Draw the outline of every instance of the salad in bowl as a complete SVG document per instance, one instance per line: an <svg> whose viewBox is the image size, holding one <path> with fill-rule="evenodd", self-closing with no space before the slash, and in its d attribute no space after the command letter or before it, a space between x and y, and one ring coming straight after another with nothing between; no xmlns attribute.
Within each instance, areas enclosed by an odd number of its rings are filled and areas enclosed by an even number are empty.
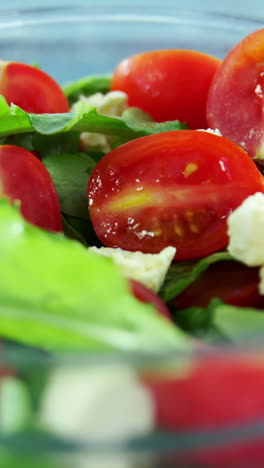
<svg viewBox="0 0 264 468"><path fill-rule="evenodd" d="M78 442L114 442L135 437L159 437L162 430L174 434L172 458L166 453L168 467L190 462L200 466L246 466L259 466L263 457L263 432L247 441L235 430L239 426L245 436L248 427L260 427L264 413L264 368L257 345L262 342L264 330L264 264L263 231L264 227L263 124L264 29L256 29L232 46L223 58L195 49L177 48L150 50L123 57L110 73L84 76L62 86L39 65L4 59L0 64L0 169L1 179L0 224L1 279L0 287L1 383L6 418L2 423L3 435L15 437L31 430ZM105 360L114 355L119 363L111 369L63 368L71 352ZM45 381L42 390L36 392L31 367L26 368L19 358L25 354L42 363L34 376ZM181 443L181 436L192 432L189 447ZM153 460L146 456L146 466L155 466ZM72 466L85 466L80 458ZM205 442L197 445L197 433ZM212 446L206 446L211 434ZM132 363L134 355L137 373Z"/></svg>

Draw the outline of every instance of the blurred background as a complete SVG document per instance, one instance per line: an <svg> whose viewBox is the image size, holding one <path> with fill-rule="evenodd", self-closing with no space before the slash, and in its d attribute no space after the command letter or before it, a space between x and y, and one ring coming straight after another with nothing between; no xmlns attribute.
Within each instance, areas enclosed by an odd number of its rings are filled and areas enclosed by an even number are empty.
<svg viewBox="0 0 264 468"><path fill-rule="evenodd" d="M264 0L223 0L219 1L211 0L132 0L73 0L11 0L0 3L0 58L6 60L22 61L29 64L37 63L62 84L89 74L110 72L123 57L143 51L164 48L194 48L201 51L223 58L234 44L250 32L264 26ZM104 15L112 17L105 24ZM164 19L156 25L161 15Z"/></svg>
<svg viewBox="0 0 264 468"><path fill-rule="evenodd" d="M264 0L232 0L234 1L226 0L205 0L201 1L195 0L168 0L161 2L158 0L133 0L133 6L137 5L140 7L161 7L161 5L164 10L164 6L167 5L175 8L186 9L205 10L237 15L238 16L247 16L253 18L264 18ZM81 0L77 1L67 0L46 0L39 0L37 3L36 0L9 0L11 1L1 3L1 9L16 8L33 8L37 6L43 5L43 7L68 5L66 6L87 5L106 5L108 6L116 3L115 1L107 0ZM122 5L130 4L129 0L123 0Z"/></svg>

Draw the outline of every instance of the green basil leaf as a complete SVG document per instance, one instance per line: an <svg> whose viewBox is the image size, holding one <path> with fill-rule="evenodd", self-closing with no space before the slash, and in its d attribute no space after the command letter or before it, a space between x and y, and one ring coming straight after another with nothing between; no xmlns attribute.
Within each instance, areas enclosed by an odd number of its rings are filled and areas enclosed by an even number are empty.
<svg viewBox="0 0 264 468"><path fill-rule="evenodd" d="M141 303L132 296L128 283L121 275L118 269L111 260L89 251L77 242L66 239L63 235L46 232L28 223L24 220L15 206L10 206L6 200L0 200L0 247L1 267L0 290L0 336L9 339L48 350L96 350L151 351L180 349L190 349L190 340L184 333L160 315L149 305Z"/></svg>

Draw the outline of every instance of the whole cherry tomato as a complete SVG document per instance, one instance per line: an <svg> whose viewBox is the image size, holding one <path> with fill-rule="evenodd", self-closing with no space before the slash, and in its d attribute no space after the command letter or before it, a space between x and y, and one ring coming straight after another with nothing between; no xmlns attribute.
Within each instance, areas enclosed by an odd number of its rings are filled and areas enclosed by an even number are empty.
<svg viewBox="0 0 264 468"><path fill-rule="evenodd" d="M163 133L139 138L117 148L105 155L93 170L88 185L89 207L91 219L98 236L107 247L120 247L127 250L155 253L170 245L177 248L176 259L186 259L204 256L225 247L228 242L226 220L231 211L241 204L246 197L258 191L264 191L263 177L249 156L239 147L225 138L199 131L184 130Z"/></svg>
<svg viewBox="0 0 264 468"><path fill-rule="evenodd" d="M128 94L128 102L130 106L136 106L148 113L157 121L179 120L187 123L190 128L207 128L206 111L206 102L208 91L215 73L221 62L215 57L195 51L177 49L173 50L164 50L148 52L129 57L121 62L114 71L112 85L112 90L120 90Z"/></svg>

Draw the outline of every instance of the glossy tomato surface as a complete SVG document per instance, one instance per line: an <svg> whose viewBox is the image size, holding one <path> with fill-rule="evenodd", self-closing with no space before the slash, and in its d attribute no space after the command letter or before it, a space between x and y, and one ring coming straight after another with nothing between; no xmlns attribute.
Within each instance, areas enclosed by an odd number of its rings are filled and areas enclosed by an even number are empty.
<svg viewBox="0 0 264 468"><path fill-rule="evenodd" d="M207 113L208 124L213 128L218 128L224 136L230 139L243 147L251 156L255 156L259 153L263 154L264 128L264 116L263 112L264 96L264 28L251 34L245 38L228 54L215 76L208 94Z"/></svg>
<svg viewBox="0 0 264 468"><path fill-rule="evenodd" d="M148 253L155 253L170 245L177 247L176 259L187 259L206 255L226 246L228 242L226 220L231 211L239 205L248 196L258 191L263 191L263 177L250 158L241 148L224 138L204 132L185 130L158 134L137 139L117 148L105 155L92 172L88 186L89 206L91 218L97 235L106 246L117 247L133 251L139 250Z"/></svg>
<svg viewBox="0 0 264 468"><path fill-rule="evenodd" d="M122 61L114 71L112 82L112 89L124 91L128 94L128 102L130 106L136 106L148 113L157 121L179 120L187 123L190 128L207 128L206 111L206 101L209 88L216 71L219 67L220 61L216 58L206 54L189 50L165 50L148 52L130 57Z"/></svg>
<svg viewBox="0 0 264 468"><path fill-rule="evenodd" d="M62 90L53 78L43 71L35 67L21 63L0 61L0 92L6 99L9 104L14 103L26 111L32 113L61 113L70 111L67 99Z"/></svg>
<svg viewBox="0 0 264 468"><path fill-rule="evenodd" d="M7 197L12 201L19 200L21 203L21 213L28 221L44 229L52 231L62 231L62 225L60 208L57 194L52 180L46 168L39 159L27 150L17 146L11 145L2 145L0 148L0 182L2 194Z"/></svg>

